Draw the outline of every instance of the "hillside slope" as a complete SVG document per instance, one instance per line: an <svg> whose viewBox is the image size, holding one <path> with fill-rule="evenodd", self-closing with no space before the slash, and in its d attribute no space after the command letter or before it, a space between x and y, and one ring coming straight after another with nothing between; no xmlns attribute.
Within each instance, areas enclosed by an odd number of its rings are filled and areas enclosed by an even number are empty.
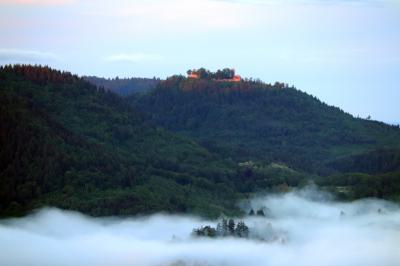
<svg viewBox="0 0 400 266"><path fill-rule="evenodd" d="M325 175L340 171L341 167L335 161L345 157L372 151L376 149L398 149L400 145L400 128L382 123L356 118L335 107L329 106L316 98L287 85L277 83L272 85L250 80L234 83L203 79L190 79L180 76L174 76L159 84L157 88L150 93L139 97L131 97L131 102L146 113L149 122L190 137L194 137L209 150L231 158L238 162L250 160L256 160L264 162L280 162L303 171Z"/></svg>
<svg viewBox="0 0 400 266"><path fill-rule="evenodd" d="M93 85L74 75L45 67L17 65L0 67L0 216L19 215L35 208L47 205L76 210L93 215L128 215L161 211L184 212L214 216L240 212L234 203L254 192L283 191L304 184L311 178L320 185L341 193L348 199L370 196L398 199L400 193L400 128L373 121L357 119L306 94L282 84L271 85L249 80L234 83L207 79L190 80L180 76L174 76L162 82L150 93L121 98L116 94Z"/></svg>
<svg viewBox="0 0 400 266"><path fill-rule="evenodd" d="M69 73L57 71L44 67L22 66L8 66L0 68L0 211L1 215L18 214L38 206L49 205L78 210L95 215L132 214L159 211L181 212L186 211L197 213L217 215L234 210L234 191L232 177L235 173L234 167L228 162L222 160L198 145L192 140L146 125L141 116L115 94L102 90Z"/></svg>

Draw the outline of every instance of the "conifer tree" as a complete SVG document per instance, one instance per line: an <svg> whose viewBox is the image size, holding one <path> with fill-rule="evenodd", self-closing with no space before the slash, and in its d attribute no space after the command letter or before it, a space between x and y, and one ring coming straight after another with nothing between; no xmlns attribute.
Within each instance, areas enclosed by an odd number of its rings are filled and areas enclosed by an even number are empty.
<svg viewBox="0 0 400 266"><path fill-rule="evenodd" d="M233 219L229 219L228 226L229 233L230 235L234 235L235 231L235 223Z"/></svg>
<svg viewBox="0 0 400 266"><path fill-rule="evenodd" d="M217 236L223 236L224 234L224 232L223 227L221 222L220 221L217 225L216 232L217 232Z"/></svg>
<svg viewBox="0 0 400 266"><path fill-rule="evenodd" d="M249 233L249 229L246 224L242 221L239 221L236 228L235 232L237 236L245 238L247 238Z"/></svg>
<svg viewBox="0 0 400 266"><path fill-rule="evenodd" d="M265 214L263 210L262 209L258 209L260 210L257 210L257 215L260 216L265 216Z"/></svg>
<svg viewBox="0 0 400 266"><path fill-rule="evenodd" d="M223 218L222 221L222 228L223 236L226 236L228 233L228 223L227 219Z"/></svg>

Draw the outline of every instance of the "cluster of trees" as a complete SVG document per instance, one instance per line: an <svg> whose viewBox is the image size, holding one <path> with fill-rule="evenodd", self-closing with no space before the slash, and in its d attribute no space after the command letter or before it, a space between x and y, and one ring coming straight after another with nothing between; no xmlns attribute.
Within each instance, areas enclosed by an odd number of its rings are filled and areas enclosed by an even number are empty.
<svg viewBox="0 0 400 266"><path fill-rule="evenodd" d="M255 216L253 215L262 216L264 217L265 215L265 213L263 209L258 209L255 213L254 209L251 209L249 212L249 216Z"/></svg>
<svg viewBox="0 0 400 266"><path fill-rule="evenodd" d="M250 232L249 228L243 221L239 221L236 223L234 219L230 219L222 218L215 228L208 225L193 230L193 235L203 237L225 237L232 236L230 237L248 238Z"/></svg>
<svg viewBox="0 0 400 266"><path fill-rule="evenodd" d="M218 80L223 79L232 79L235 75L235 70L233 69L225 68L221 70L217 70L216 72L212 72L204 68L199 68L201 69L193 70L188 70L187 73L189 75L193 74L197 74L198 75L200 79L214 79Z"/></svg>
<svg viewBox="0 0 400 266"><path fill-rule="evenodd" d="M47 66L30 65L22 64L17 64L15 65L6 65L0 66L0 73L5 74L12 75L16 75L33 82L41 84L45 84L49 82L61 84L59 83L71 83L76 81L79 79L76 75L72 75L70 72L64 71L54 70Z"/></svg>

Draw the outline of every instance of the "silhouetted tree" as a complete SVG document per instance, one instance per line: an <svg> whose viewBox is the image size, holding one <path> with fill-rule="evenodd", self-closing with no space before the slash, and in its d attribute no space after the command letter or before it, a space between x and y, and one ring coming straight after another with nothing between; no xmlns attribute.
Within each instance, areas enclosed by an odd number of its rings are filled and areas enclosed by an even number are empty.
<svg viewBox="0 0 400 266"><path fill-rule="evenodd" d="M235 231L235 223L233 219L229 219L228 223L228 227L229 233L230 235L234 235Z"/></svg>

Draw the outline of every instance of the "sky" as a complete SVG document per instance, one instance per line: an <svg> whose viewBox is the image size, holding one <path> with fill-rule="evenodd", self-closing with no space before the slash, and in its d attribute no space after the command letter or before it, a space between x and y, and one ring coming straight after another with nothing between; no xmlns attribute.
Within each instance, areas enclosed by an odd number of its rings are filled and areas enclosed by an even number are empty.
<svg viewBox="0 0 400 266"><path fill-rule="evenodd" d="M220 68L230 67L243 77L258 78L268 83L284 82L315 96L330 105L334 105L356 116L398 124L400 123L399 92L400 76L400 0L191 0L0 0L0 64L17 63L41 64L83 75L93 75L105 77L165 77L175 74L185 74L188 69L204 67L214 71Z"/></svg>

